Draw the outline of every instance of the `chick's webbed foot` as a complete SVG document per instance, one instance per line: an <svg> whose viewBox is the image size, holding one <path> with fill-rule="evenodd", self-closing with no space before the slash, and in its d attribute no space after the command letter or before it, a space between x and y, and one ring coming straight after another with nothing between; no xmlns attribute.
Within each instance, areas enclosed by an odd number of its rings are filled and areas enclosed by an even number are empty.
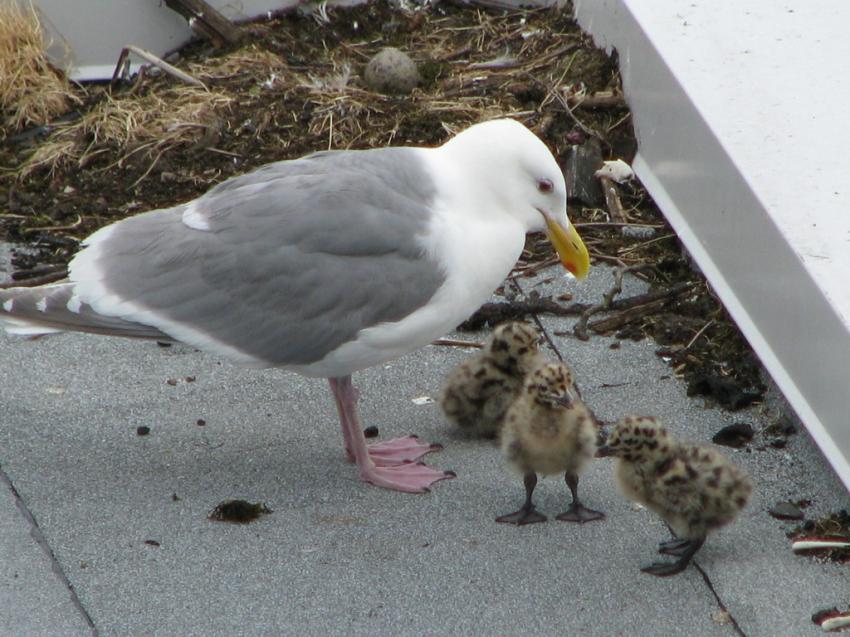
<svg viewBox="0 0 850 637"><path fill-rule="evenodd" d="M570 491L572 499L572 503L567 510L556 517L556 520L583 523L598 520L602 520L606 517L604 513L587 508L580 502L577 491L579 479L577 475L568 471L565 474L565 481Z"/></svg>
<svg viewBox="0 0 850 637"><path fill-rule="evenodd" d="M499 523L513 524L519 526L547 521L547 517L539 513L533 506L529 508L524 507L515 512L497 517L495 521Z"/></svg>
<svg viewBox="0 0 850 637"><path fill-rule="evenodd" d="M501 523L514 524L520 526L535 523L545 522L548 518L536 511L533 501L533 494L537 481L536 473L530 472L524 475L524 484L526 492L526 499L524 504L518 511L497 517L496 522Z"/></svg>
<svg viewBox="0 0 850 637"><path fill-rule="evenodd" d="M673 539L659 543L658 550L659 553L673 556L678 556L685 552L689 548L691 541L687 539L677 538L673 538Z"/></svg>
<svg viewBox="0 0 850 637"><path fill-rule="evenodd" d="M674 562L655 562L640 569L642 572L659 577L665 577L677 574L685 570L688 565L689 561L678 560Z"/></svg>
<svg viewBox="0 0 850 637"><path fill-rule="evenodd" d="M604 520L606 516L603 512L598 511L587 508L583 504L574 502L566 511L556 516L556 520L563 521L582 523L599 520Z"/></svg>
<svg viewBox="0 0 850 637"><path fill-rule="evenodd" d="M677 574L685 570L691 561L695 553L700 549L704 542L704 537L695 539L681 540L684 544L680 549L678 543L668 542L661 543L664 545L671 544L679 557L676 561L670 562L656 562L642 568L641 571L658 577L665 577Z"/></svg>

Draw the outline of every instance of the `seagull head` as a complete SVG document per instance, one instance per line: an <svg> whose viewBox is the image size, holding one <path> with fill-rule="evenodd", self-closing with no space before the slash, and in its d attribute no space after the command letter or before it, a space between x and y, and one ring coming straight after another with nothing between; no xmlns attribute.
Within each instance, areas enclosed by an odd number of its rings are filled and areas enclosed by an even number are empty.
<svg viewBox="0 0 850 637"><path fill-rule="evenodd" d="M580 280L586 276L590 264L587 248L567 216L567 196L564 175L553 155L542 141L524 125L512 119L497 119L473 125L447 142L443 147L451 152L463 174L475 179L478 193L486 189L495 208L519 220L526 232L544 231L555 248L564 267Z"/></svg>

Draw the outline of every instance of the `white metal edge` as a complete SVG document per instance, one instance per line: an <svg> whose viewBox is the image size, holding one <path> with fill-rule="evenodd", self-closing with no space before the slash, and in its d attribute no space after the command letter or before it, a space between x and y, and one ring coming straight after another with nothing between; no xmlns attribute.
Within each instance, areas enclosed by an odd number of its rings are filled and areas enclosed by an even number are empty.
<svg viewBox="0 0 850 637"><path fill-rule="evenodd" d="M846 487L850 490L850 428L848 424L847 370L850 359L850 333L774 224L766 209L701 115L622 0L577 2L576 15L582 27L593 35L601 45L618 50L624 88L632 113L640 151L633 167L706 276L724 304Z"/></svg>

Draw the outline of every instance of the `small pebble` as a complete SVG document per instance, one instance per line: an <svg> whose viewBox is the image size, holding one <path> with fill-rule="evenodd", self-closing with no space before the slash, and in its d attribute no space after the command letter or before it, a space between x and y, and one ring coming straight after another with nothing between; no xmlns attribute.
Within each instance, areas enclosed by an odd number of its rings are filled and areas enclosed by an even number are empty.
<svg viewBox="0 0 850 637"><path fill-rule="evenodd" d="M364 437L369 438L373 438L379 436L379 429L375 426L369 426L364 429Z"/></svg>
<svg viewBox="0 0 850 637"><path fill-rule="evenodd" d="M143 426L138 426L136 432L138 436L146 436L151 432L150 427L142 425Z"/></svg>
<svg viewBox="0 0 850 637"><path fill-rule="evenodd" d="M391 94L404 94L409 93L422 81L415 63L407 54L397 48L387 47L378 52L369 62L364 73L364 80L368 88L374 91Z"/></svg>
<svg viewBox="0 0 850 637"><path fill-rule="evenodd" d="M790 502L780 502L775 505L768 511L770 515L777 519L790 520L803 520L804 515L800 508L796 505Z"/></svg>

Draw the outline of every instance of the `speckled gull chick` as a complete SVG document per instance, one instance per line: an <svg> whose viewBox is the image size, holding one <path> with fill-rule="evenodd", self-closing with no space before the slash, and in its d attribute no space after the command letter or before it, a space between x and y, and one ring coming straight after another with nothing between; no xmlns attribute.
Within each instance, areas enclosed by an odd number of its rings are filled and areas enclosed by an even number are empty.
<svg viewBox="0 0 850 637"><path fill-rule="evenodd" d="M445 334L476 310L505 278L521 253L526 232L546 231L566 268L581 279L590 267L587 250L567 217L565 182L559 166L542 141L519 122L503 119L473 125L437 148L396 147L358 151L328 151L270 164L220 183L195 200L173 207L140 214L100 229L83 242L84 249L70 262L68 281L39 287L0 289L0 322L9 332L23 334L72 331L182 342L246 366L287 368L308 376L328 378L338 409L347 456L356 463L363 481L391 489L418 493L453 474L429 468L417 460L436 447L409 436L367 446L357 414L358 393L350 380L353 372L394 359Z"/></svg>

